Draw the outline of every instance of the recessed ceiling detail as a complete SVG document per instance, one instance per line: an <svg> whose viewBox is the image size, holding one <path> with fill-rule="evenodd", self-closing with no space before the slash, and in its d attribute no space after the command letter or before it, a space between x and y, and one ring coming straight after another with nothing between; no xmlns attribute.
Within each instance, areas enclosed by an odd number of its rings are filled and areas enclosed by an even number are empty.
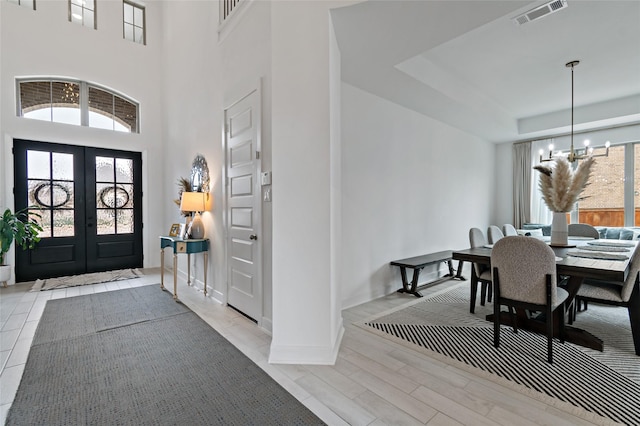
<svg viewBox="0 0 640 426"><path fill-rule="evenodd" d="M554 0L528 11L512 19L520 25L539 19L552 13L556 12L565 8L568 6L566 0Z"/></svg>

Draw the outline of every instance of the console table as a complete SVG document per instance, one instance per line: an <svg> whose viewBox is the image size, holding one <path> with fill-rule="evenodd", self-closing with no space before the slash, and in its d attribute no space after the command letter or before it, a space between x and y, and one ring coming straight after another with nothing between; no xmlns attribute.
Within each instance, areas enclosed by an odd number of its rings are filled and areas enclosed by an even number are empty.
<svg viewBox="0 0 640 426"><path fill-rule="evenodd" d="M174 290L173 298L177 300L177 255L181 253L187 254L187 284L191 286L190 261L190 255L193 253L204 253L204 294L206 297L207 291L207 269L208 263L209 239L183 239L175 237L164 236L160 236L161 256L161 289L164 289L164 249L171 246L173 250L173 270Z"/></svg>

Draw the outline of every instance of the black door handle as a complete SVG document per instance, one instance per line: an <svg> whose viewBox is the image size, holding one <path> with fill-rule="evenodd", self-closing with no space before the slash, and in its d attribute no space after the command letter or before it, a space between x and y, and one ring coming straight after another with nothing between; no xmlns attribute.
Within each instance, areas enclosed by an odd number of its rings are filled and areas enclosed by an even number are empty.
<svg viewBox="0 0 640 426"><path fill-rule="evenodd" d="M249 240L257 240L258 238L256 234L252 234L249 238L251 239Z"/></svg>

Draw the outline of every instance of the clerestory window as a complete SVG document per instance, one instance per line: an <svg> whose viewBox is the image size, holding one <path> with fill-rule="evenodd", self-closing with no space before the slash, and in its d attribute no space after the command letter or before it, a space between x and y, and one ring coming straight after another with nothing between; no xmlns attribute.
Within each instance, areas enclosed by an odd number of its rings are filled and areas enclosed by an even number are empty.
<svg viewBox="0 0 640 426"><path fill-rule="evenodd" d="M69 0L69 8L68 12L69 16L69 21L88 27L95 29L97 28L96 21L95 5L95 0Z"/></svg>
<svg viewBox="0 0 640 426"><path fill-rule="evenodd" d="M123 34L125 39L141 44L146 44L145 25L145 8L130 1L124 0L123 3Z"/></svg>
<svg viewBox="0 0 640 426"><path fill-rule="evenodd" d="M18 81L19 95L17 102L17 109L18 115L26 118L61 123L133 133L139 133L138 116L139 104L121 95L102 87L87 82L58 79L31 79Z"/></svg>
<svg viewBox="0 0 640 426"><path fill-rule="evenodd" d="M22 6L27 7L34 10L36 9L36 4L35 0L6 0L12 3Z"/></svg>

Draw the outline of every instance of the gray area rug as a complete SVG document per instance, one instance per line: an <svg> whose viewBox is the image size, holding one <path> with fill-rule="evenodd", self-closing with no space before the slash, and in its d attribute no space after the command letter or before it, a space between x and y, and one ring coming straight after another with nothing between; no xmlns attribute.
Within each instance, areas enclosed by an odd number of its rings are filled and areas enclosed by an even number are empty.
<svg viewBox="0 0 640 426"><path fill-rule="evenodd" d="M139 269L124 269L117 270L84 274L80 275L43 279L45 280L38 279L30 290L30 292L47 290L92 284L116 281L137 278L144 275Z"/></svg>
<svg viewBox="0 0 640 426"><path fill-rule="evenodd" d="M640 357L635 356L627 311L625 308L607 307L590 304L587 311L579 313L575 325L603 338L605 345L604 353L571 344L554 341L554 363L550 366L546 361L546 337L522 330L515 334L510 326L503 328L499 350L493 347L493 324L484 319L493 310L492 304L477 306L475 315L469 313L469 284L461 284L433 296L414 301L365 321L361 326L382 336L416 349L447 363L474 373L598 424L621 424L640 425Z"/></svg>
<svg viewBox="0 0 640 426"><path fill-rule="evenodd" d="M260 424L317 425L325 424L224 338L184 305L175 302L169 293L161 291L157 285L48 301L34 339L19 388L7 417L6 425L256 425Z"/></svg>

